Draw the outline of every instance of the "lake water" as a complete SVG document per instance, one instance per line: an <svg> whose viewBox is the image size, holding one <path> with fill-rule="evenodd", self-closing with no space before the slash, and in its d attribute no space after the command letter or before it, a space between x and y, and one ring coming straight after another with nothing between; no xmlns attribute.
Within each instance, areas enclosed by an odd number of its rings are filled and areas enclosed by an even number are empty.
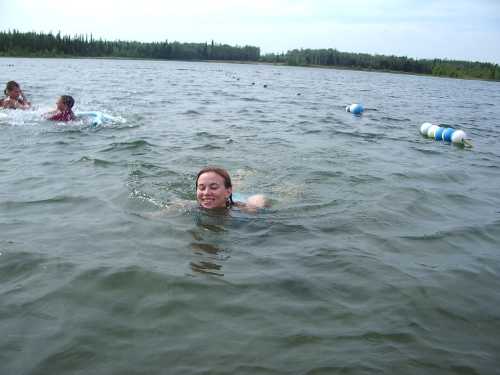
<svg viewBox="0 0 500 375"><path fill-rule="evenodd" d="M0 84L15 78L35 105L32 111L0 111L0 374L498 374L500 363L500 170L500 83L341 70L213 63L75 59L4 59L0 59ZM265 193L274 206L254 215L234 210L226 215L207 214L184 203L195 199L194 181L197 171L208 164L222 165L231 173L237 193ZM117 120L95 127L82 122L65 125L50 123L41 119L62 93L75 96L75 110L104 112ZM417 129L425 120L466 130L474 148L466 148L422 138ZM345 112L346 104L362 102L367 109L360 118Z"/></svg>

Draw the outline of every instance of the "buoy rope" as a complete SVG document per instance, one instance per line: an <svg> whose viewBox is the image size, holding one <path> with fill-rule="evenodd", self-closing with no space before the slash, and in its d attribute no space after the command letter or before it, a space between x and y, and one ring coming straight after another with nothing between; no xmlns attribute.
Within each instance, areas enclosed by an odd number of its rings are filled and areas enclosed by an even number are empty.
<svg viewBox="0 0 500 375"><path fill-rule="evenodd" d="M465 139L461 142L463 142L463 144L467 146L472 148L473 146L473 144L468 140Z"/></svg>

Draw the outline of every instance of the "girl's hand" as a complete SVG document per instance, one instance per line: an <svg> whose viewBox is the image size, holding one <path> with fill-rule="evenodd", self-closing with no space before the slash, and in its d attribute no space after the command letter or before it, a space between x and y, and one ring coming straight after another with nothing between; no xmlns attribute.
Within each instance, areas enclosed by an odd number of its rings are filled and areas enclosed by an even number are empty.
<svg viewBox="0 0 500 375"><path fill-rule="evenodd" d="M17 100L13 100L9 97L2 101L2 106L7 109L13 109L18 108L18 104Z"/></svg>
<svg viewBox="0 0 500 375"><path fill-rule="evenodd" d="M23 91L21 89L20 91L20 95L23 102L23 106L24 108L28 108L32 105L31 104L26 97Z"/></svg>

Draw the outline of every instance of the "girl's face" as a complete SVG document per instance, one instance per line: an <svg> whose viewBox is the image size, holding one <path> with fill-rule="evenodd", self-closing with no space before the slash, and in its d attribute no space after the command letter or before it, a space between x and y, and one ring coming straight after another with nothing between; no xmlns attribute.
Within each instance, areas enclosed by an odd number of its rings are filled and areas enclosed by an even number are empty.
<svg viewBox="0 0 500 375"><path fill-rule="evenodd" d="M214 172L206 172L199 176L197 187L197 199L201 207L208 209L217 208L225 208L228 200L232 192L232 188L226 188L224 184L224 178L216 173Z"/></svg>
<svg viewBox="0 0 500 375"><path fill-rule="evenodd" d="M21 93L21 91L19 87L15 87L10 90L7 90L7 95L12 99L18 99L20 97Z"/></svg>
<svg viewBox="0 0 500 375"><path fill-rule="evenodd" d="M60 97L56 103L57 109L60 111L65 111L67 106L66 105L62 100Z"/></svg>

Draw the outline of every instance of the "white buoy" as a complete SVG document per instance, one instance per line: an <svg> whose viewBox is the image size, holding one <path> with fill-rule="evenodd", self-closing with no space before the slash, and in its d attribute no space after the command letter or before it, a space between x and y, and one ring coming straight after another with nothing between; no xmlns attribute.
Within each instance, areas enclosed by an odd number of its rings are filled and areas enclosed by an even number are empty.
<svg viewBox="0 0 500 375"><path fill-rule="evenodd" d="M430 138L434 138L435 134L435 133L439 127L440 126L434 125L432 125L428 128L427 135Z"/></svg>
<svg viewBox="0 0 500 375"><path fill-rule="evenodd" d="M452 135L451 137L451 141L456 144L463 144L466 138L466 134L464 131L460 130L456 130Z"/></svg>
<svg viewBox="0 0 500 375"><path fill-rule="evenodd" d="M427 132L430 126L431 128L432 124L428 122L426 122L422 124L420 128L420 133L425 136L427 136Z"/></svg>

